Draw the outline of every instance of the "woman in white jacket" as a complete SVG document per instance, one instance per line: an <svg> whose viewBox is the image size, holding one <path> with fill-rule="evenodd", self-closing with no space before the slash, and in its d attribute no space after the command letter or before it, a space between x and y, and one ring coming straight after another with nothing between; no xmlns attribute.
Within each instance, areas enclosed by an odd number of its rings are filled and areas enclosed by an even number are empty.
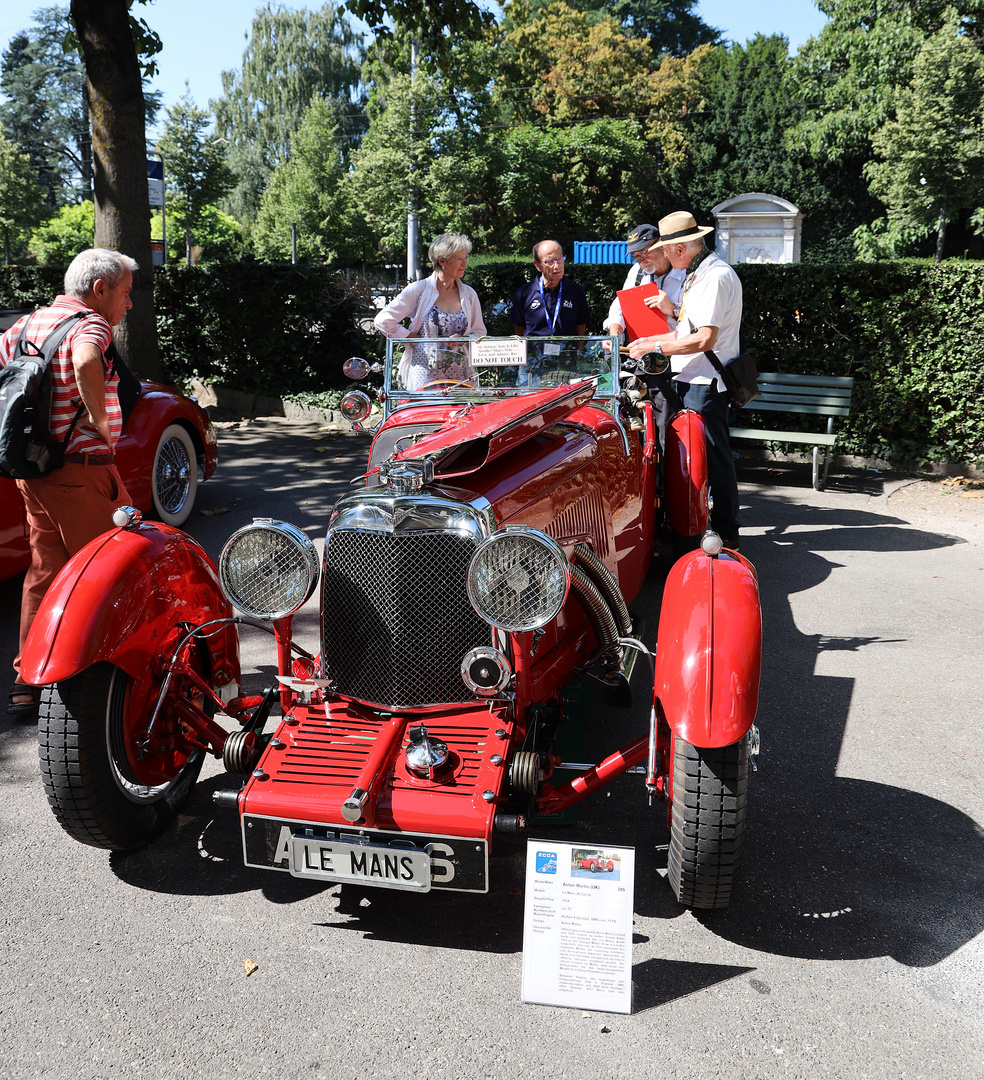
<svg viewBox="0 0 984 1080"><path fill-rule="evenodd" d="M479 300L475 291L461 280L467 267L467 257L473 247L470 239L462 234L449 233L438 237L428 248L428 258L435 270L430 277L410 284L390 303L377 314L374 320L375 326L388 338L447 338L484 336L486 331ZM442 384L472 380L475 374L459 351L434 343L406 349L399 366L399 378L402 389L415 390L431 384ZM401 321L409 317L409 327L404 327Z"/></svg>

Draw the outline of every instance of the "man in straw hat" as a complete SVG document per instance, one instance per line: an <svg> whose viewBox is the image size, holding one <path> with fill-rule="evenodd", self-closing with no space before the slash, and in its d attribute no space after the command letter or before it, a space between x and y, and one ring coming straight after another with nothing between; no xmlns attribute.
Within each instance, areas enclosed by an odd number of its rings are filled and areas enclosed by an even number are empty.
<svg viewBox="0 0 984 1080"><path fill-rule="evenodd" d="M628 346L634 360L654 351L669 358L674 384L683 406L700 412L705 420L710 488L713 499L711 526L730 548L739 547L737 476L730 446L727 391L705 352L712 349L722 365L740 354L739 335L742 310L742 287L735 270L705 246L704 236L714 230L711 226L698 227L692 214L677 211L659 220L659 243L673 268L686 271L682 300L678 305L662 290L657 298L657 307L670 318L677 318L676 330L663 335L638 339Z"/></svg>

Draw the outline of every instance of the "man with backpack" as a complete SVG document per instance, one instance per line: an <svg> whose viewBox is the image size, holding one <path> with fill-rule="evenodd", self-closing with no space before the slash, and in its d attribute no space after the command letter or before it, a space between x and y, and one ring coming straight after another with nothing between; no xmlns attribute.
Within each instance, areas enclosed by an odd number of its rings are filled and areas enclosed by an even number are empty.
<svg viewBox="0 0 984 1080"><path fill-rule="evenodd" d="M32 559L23 584L18 655L14 661L15 680L10 692L7 715L28 722L37 720L40 690L21 681L19 657L32 623L50 583L69 558L97 536L111 528L114 508L130 501L114 462L114 449L123 425L118 393L119 377L107 353L112 343L112 328L119 324L131 307L130 294L136 261L115 251L95 248L80 253L66 271L64 291L52 304L16 322L0 339L0 365L7 367L29 342L35 355L43 351L44 341L71 324L50 360L50 408L47 431L62 463L44 475L15 480L24 502Z"/></svg>

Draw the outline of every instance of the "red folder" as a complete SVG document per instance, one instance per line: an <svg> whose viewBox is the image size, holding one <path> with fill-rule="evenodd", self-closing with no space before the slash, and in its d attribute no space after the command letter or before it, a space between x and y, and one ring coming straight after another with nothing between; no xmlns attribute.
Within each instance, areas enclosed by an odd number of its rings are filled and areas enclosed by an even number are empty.
<svg viewBox="0 0 984 1080"><path fill-rule="evenodd" d="M627 337L630 342L640 337L646 337L669 333L669 329L665 315L657 309L648 307L644 302L645 297L655 296L660 287L655 281L635 288L617 291L617 296L620 303Z"/></svg>

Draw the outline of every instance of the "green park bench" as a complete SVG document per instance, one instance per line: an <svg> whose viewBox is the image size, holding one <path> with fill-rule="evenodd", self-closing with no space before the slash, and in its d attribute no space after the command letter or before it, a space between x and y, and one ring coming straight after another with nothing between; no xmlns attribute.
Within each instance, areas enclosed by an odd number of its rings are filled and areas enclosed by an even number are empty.
<svg viewBox="0 0 984 1080"><path fill-rule="evenodd" d="M800 375L774 372L759 373L758 382L761 397L743 407L741 414L751 411L772 411L822 417L827 417L826 432L763 429L734 426L730 427L731 438L762 443L783 443L813 445L812 480L815 490L822 490L826 482L831 449L839 436L834 431L834 417L845 418L849 415L854 378L850 377ZM822 469L820 459L820 447L824 447Z"/></svg>

